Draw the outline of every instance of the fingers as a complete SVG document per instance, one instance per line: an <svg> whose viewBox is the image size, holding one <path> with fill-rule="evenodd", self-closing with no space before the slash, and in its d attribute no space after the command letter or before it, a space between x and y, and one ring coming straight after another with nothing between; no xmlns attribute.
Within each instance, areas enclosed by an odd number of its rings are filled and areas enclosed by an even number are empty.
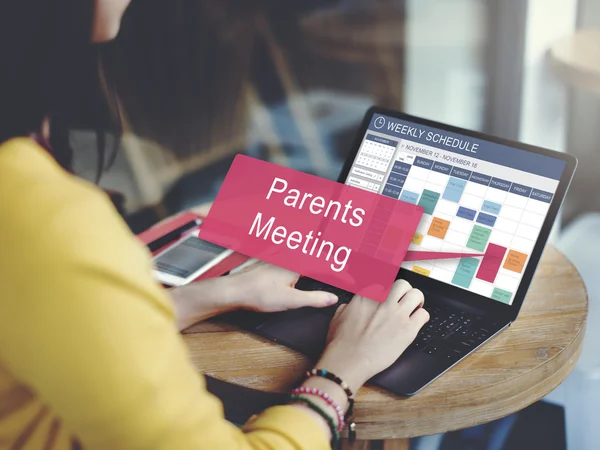
<svg viewBox="0 0 600 450"><path fill-rule="evenodd" d="M429 321L430 317L429 313L423 308L419 308L412 314L411 319L411 323L414 323L418 328L419 329L421 328Z"/></svg>
<svg viewBox="0 0 600 450"><path fill-rule="evenodd" d="M416 310L424 305L424 296L422 292L418 289L412 289L406 293L398 303L399 309L401 312L410 316Z"/></svg>
<svg viewBox="0 0 600 450"><path fill-rule="evenodd" d="M341 304L336 310L336 311L332 320L335 320L341 315L348 305L349 304Z"/></svg>
<svg viewBox="0 0 600 450"><path fill-rule="evenodd" d="M383 304L390 305L396 305L413 287L405 280L400 279L395 281L389 294L387 299Z"/></svg>
<svg viewBox="0 0 600 450"><path fill-rule="evenodd" d="M338 297L334 294L323 291L303 291L295 289L291 289L288 295L289 295L290 307L296 308L307 307L321 308L333 305L338 302Z"/></svg>
<svg viewBox="0 0 600 450"><path fill-rule="evenodd" d="M353 296L353 297L349 304L349 310L357 317L363 317L361 318L371 317L379 307L380 303L357 294Z"/></svg>

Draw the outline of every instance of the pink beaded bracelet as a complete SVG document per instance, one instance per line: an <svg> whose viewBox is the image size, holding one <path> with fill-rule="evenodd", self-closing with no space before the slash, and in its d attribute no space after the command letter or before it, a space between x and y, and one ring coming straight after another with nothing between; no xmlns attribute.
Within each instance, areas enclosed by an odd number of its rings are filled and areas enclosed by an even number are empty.
<svg viewBox="0 0 600 450"><path fill-rule="evenodd" d="M324 400L327 404L333 408L336 412L338 420L338 432L342 431L345 425L344 416L341 406L336 403L330 396L330 395L316 388L300 387L295 389L290 393L293 395L299 395L301 394L317 396Z"/></svg>

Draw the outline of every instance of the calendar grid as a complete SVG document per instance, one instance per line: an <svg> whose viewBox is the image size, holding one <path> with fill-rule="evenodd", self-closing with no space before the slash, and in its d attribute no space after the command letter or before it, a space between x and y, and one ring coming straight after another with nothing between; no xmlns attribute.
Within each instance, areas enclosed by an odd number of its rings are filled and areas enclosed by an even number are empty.
<svg viewBox="0 0 600 450"><path fill-rule="evenodd" d="M484 165L480 170L476 159L466 160L471 167L447 164L444 150L423 152L425 147L407 139L391 140L370 133L362 143L347 180L348 184L407 202L422 205L425 211L409 249L446 252L479 253L484 256L437 260L404 262L401 267L506 303L511 303L540 231L552 197L553 193L520 184L531 177L512 169L508 171L499 166ZM503 179L493 174L504 174Z"/></svg>

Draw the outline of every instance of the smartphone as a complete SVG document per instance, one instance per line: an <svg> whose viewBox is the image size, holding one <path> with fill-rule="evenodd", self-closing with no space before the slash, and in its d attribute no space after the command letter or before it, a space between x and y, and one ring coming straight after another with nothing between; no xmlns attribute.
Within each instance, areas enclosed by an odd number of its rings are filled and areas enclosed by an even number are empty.
<svg viewBox="0 0 600 450"><path fill-rule="evenodd" d="M160 282L169 286L181 286L189 283L222 261L227 257L233 253L233 251L209 242L203 240L199 238L199 234L200 230L195 230L165 250L156 255L153 259L153 275Z"/></svg>

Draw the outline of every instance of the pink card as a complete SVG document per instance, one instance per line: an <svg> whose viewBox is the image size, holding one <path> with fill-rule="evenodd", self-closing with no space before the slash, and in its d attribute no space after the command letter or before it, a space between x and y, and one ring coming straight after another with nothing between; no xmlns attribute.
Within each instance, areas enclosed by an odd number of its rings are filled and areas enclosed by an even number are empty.
<svg viewBox="0 0 600 450"><path fill-rule="evenodd" d="M239 154L235 159L200 231L201 238L248 256L256 258L377 301L384 301L389 293L423 213L421 207Z"/></svg>

